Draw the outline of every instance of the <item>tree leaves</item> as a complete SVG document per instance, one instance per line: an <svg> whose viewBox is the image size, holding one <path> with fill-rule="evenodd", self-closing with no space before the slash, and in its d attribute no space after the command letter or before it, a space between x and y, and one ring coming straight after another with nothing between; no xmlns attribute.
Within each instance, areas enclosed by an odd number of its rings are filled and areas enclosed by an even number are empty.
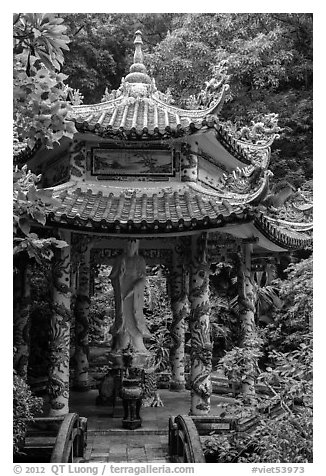
<svg viewBox="0 0 326 476"><path fill-rule="evenodd" d="M56 14L43 13L26 13L24 14L14 14L14 52L19 52L24 51L32 54L42 62L47 68L59 70L63 63L64 59L62 50L69 51L68 43L70 42L69 37L65 35L67 27L62 24L64 19L56 17Z"/></svg>
<svg viewBox="0 0 326 476"><path fill-rule="evenodd" d="M40 178L28 170L26 165L21 169L16 168L14 172L14 182L13 205L14 211L13 215L14 227L14 255L23 252L27 253L30 258L34 258L40 265L44 259L48 260L53 257L53 247L61 248L68 246L66 242L57 239L53 237L49 238L39 238L36 233L31 233L31 228L33 224L37 223L43 226L46 224L47 215L53 205L59 204L52 196L52 192L49 190L36 189L36 185Z"/></svg>
<svg viewBox="0 0 326 476"><path fill-rule="evenodd" d="M221 120L228 119L239 129L253 121L257 122L259 118L270 113L279 114L279 124L282 129L280 140L274 144L280 151L275 153L272 168L276 179L284 178L297 187L312 176L312 19L310 14L175 14L169 34L146 59L151 65L150 69L158 87L163 90L170 87L175 100L182 107L193 106L188 99L198 93L203 84L227 65L229 75L230 93L221 115ZM289 124L293 117L293 127Z"/></svg>
<svg viewBox="0 0 326 476"><path fill-rule="evenodd" d="M63 63L63 50L69 50L67 45L69 38L65 35L66 27L62 25L63 19L57 17L53 14L21 14L14 16L14 87L13 91L14 103L14 119L18 136L32 149L38 141L50 148L64 136L71 138L76 131L74 124L66 118L72 108L67 102L67 90L64 83L68 76L58 72Z"/></svg>

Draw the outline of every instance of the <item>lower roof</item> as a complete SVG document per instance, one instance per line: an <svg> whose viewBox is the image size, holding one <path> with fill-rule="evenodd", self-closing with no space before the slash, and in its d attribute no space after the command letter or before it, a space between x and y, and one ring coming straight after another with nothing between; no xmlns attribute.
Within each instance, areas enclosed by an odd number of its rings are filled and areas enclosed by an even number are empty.
<svg viewBox="0 0 326 476"><path fill-rule="evenodd" d="M251 237L265 236L263 248L273 250L301 249L312 244L311 234L312 224L297 224L271 218L250 204L251 200L249 195L245 201L234 198L225 199L197 184L186 182L176 182L158 183L139 182L129 188L127 184L119 183L93 184L72 181L53 188L53 196L59 203L48 215L47 224L51 226L59 226L75 230L98 233L109 234L152 236L165 235L218 229L240 237L243 224L252 222Z"/></svg>

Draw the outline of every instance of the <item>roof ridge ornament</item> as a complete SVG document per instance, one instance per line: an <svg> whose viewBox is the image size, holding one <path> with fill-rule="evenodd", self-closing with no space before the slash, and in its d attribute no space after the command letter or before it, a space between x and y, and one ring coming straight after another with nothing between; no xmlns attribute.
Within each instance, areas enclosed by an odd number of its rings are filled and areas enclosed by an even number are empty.
<svg viewBox="0 0 326 476"><path fill-rule="evenodd" d="M144 58L143 52L141 47L143 43L142 38L142 34L140 30L136 30L134 43L135 47L134 57L134 61L130 68L130 72L125 78L125 82L133 85L132 89L134 94L130 94L133 96L135 95L138 96L138 90L142 90L141 96L148 96L148 87L145 87L146 91L145 92L144 87L140 87L140 85L151 85L151 79L147 73L147 69L143 62Z"/></svg>
<svg viewBox="0 0 326 476"><path fill-rule="evenodd" d="M144 60L143 54L141 46L143 44L142 37L142 32L139 30L138 29L135 33L135 38L134 43L135 47L134 58L134 64L143 64L143 60Z"/></svg>

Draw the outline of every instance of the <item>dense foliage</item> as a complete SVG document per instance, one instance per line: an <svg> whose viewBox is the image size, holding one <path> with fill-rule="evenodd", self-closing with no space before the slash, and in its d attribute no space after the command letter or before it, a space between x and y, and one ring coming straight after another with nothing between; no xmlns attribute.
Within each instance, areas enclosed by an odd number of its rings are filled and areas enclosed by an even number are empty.
<svg viewBox="0 0 326 476"><path fill-rule="evenodd" d="M13 83L14 153L28 148L32 149L40 143L50 148L64 136L72 137L75 130L73 123L66 118L70 106L66 101L67 94L63 83L65 76L58 72L63 62L63 50L67 50L68 37L64 34L66 29L62 24L63 20L52 14L33 14L13 14ZM53 247L66 247L66 243L55 238L40 238L32 229L32 224L44 225L49 206L53 204L52 193L37 188L40 177L30 172L25 164L20 170L16 164L13 179L13 225L14 265L27 258L40 264L53 257ZM27 383L14 373L13 386L13 449L16 454L21 448L28 422L32 420L34 413L41 410L42 400L33 396ZM46 305L45 313L48 309Z"/></svg>
<svg viewBox="0 0 326 476"><path fill-rule="evenodd" d="M266 337L268 337L268 350L275 348L283 352L287 352L298 349L298 346L308 339L312 330L313 306L313 255L299 262L290 264L287 270L288 274L287 279L279 281L280 297L283 303L282 308L274 311L273 322L266 330Z"/></svg>
<svg viewBox="0 0 326 476"><path fill-rule="evenodd" d="M230 88L230 97L222 112L222 119L229 120L240 127L260 120L265 114L278 113L279 123L283 130L279 141L275 143L272 170L277 178L285 177L297 186L312 176L312 14L252 14L179 14L174 17L172 30L149 57L152 73L156 77L158 86L163 90L169 87L177 102L186 105L190 95L197 95L203 85L213 77L219 77L220 71L227 71Z"/></svg>
<svg viewBox="0 0 326 476"><path fill-rule="evenodd" d="M229 462L265 462L298 463L312 462L312 410L313 402L312 371L313 357L311 325L312 321L312 257L289 266L287 279L279 282L279 293L283 303L281 309L274 310L274 320L260 333L264 338L245 349L237 347L226 353L221 362L230 379L242 379L253 372L252 364L256 364L255 372L258 382L264 384L269 391L267 395L256 394L255 406L244 405L240 396L234 406L227 405L226 413L239 419L255 415L257 419L256 426L249 432L240 435L236 433L221 436L211 435L204 443L206 456L210 461ZM263 352L265 353L264 368L257 364ZM272 415L275 408L282 409L276 420Z"/></svg>
<svg viewBox="0 0 326 476"><path fill-rule="evenodd" d="M33 396L26 382L14 372L13 379L13 448L14 454L19 453L21 450L26 429L28 422L32 421L35 414L41 410L43 400L41 398Z"/></svg>
<svg viewBox="0 0 326 476"><path fill-rule="evenodd" d="M81 91L84 97L84 103L99 103L106 89L117 89L120 84L121 78L128 73L134 50L133 40L135 31L140 28L147 35L144 39L146 49L152 50L155 45L164 38L171 25L173 14L97 14L76 13L72 14L62 14L71 41L70 50L65 56L65 63L62 71L69 76L69 82L72 87Z"/></svg>
<svg viewBox="0 0 326 476"><path fill-rule="evenodd" d="M155 357L155 362L158 371L162 371L169 370L170 366L170 351L171 341L169 328L172 320L171 306L167 291L166 279L162 274L161 270L155 268L150 271L150 275L147 278L145 293L145 306L144 310L146 321L148 328L151 333L151 337L148 343L148 347Z"/></svg>
<svg viewBox="0 0 326 476"><path fill-rule="evenodd" d="M60 248L67 246L65 242L52 237L46 238L39 238L37 234L31 230L31 226L32 222L44 225L46 221L46 216L51 206L57 202L52 197L52 192L47 190L37 189L37 183L41 178L27 170L27 166L25 165L20 169L16 168L13 175L14 186L13 189L13 230L14 236L13 241L14 247L13 252L15 257L21 253L27 254L30 259L35 259L39 264L44 260L50 260L53 256L53 247Z"/></svg>
<svg viewBox="0 0 326 476"><path fill-rule="evenodd" d="M58 142L64 136L72 138L76 131L73 122L66 119L70 107L66 100L67 92L64 82L67 76L59 72L64 60L63 50L69 50L67 45L69 38L65 35L66 27L62 25L63 19L58 17L54 14L33 14L15 14L13 19L14 59L13 81L14 117L15 126L20 140L25 140L31 150L38 141L52 148L54 142Z"/></svg>
<svg viewBox="0 0 326 476"><path fill-rule="evenodd" d="M66 119L70 106L67 101L67 88L64 84L65 75L58 72L63 62L63 50L68 50L69 38L65 35L66 27L62 25L63 19L54 14L25 14L13 14L13 89L14 137L14 151L27 147L32 150L37 144L43 144L50 148L64 136L72 138L75 131L74 123ZM50 191L37 190L37 184L41 178L28 171L26 164L22 169L16 168L14 174L13 200L14 210L14 254L23 253L39 261L51 258L53 254L52 247L65 247L65 243L54 238L40 239L35 233L31 233L31 223L45 225L47 209L54 203Z"/></svg>

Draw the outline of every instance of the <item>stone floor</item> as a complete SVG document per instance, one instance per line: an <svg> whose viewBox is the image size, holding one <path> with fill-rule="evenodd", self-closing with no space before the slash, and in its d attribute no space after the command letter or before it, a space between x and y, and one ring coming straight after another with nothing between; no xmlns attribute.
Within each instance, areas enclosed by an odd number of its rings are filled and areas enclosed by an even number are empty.
<svg viewBox="0 0 326 476"><path fill-rule="evenodd" d="M133 433L129 435L125 434L94 434L94 432L90 432L85 457L85 462L113 462L151 463L156 462L158 463L169 462L168 455L168 439L167 435L148 434L137 435Z"/></svg>
<svg viewBox="0 0 326 476"><path fill-rule="evenodd" d="M168 390L160 390L160 395L165 407L141 407L142 427L135 430L129 430L123 429L121 424L122 416L121 412L112 418L108 407L95 405L95 400L98 393L97 389L86 392L71 392L70 403L70 411L74 411L88 418L88 438L85 462L137 462L141 463L162 462L168 462L168 423L170 415L188 414L190 407L190 391L172 392ZM222 412L221 404L232 399L215 395L211 396L211 414L218 415Z"/></svg>

